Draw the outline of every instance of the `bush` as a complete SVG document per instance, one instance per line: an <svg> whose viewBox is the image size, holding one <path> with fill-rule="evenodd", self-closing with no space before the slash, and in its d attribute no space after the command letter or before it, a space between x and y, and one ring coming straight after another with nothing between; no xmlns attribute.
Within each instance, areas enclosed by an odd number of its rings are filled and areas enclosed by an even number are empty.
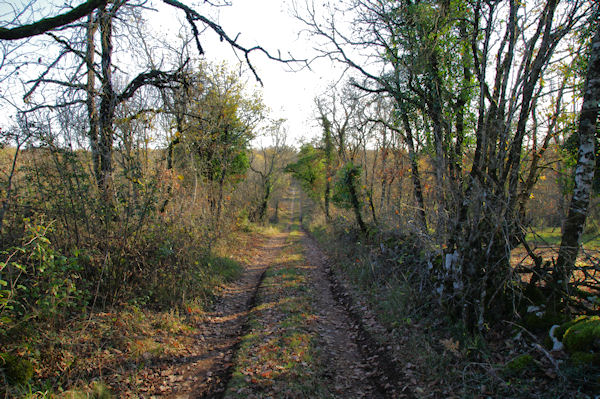
<svg viewBox="0 0 600 399"><path fill-rule="evenodd" d="M21 245L0 253L4 259L0 264L0 284L3 288L0 292L0 333L6 333L17 322L26 318L38 318L46 320L55 319L57 315L63 315L68 312L80 310L87 305L89 298L89 292L86 286L87 282L82 277L83 268L89 264L89 258L82 251L74 250L72 256L66 257L53 247L47 235L51 230L51 225L35 224L27 220L26 225L27 234L23 239Z"/></svg>
<svg viewBox="0 0 600 399"><path fill-rule="evenodd" d="M343 168L338 171L333 189L332 201L337 205L344 209L350 209L356 206L362 207L362 201L356 202L361 195L362 191L360 187L361 166L348 162Z"/></svg>
<svg viewBox="0 0 600 399"><path fill-rule="evenodd" d="M238 277L241 269L240 265L228 258L220 258L207 251L195 231L187 229L182 226L171 225L167 229L163 226L157 226L143 235L141 240L131 244L142 248L142 259L124 261L125 266L137 262L135 274L131 275L129 285L133 288L131 293L123 293L129 297L123 299L131 301L132 297L138 302L144 302L156 308L164 309L173 306L180 306L189 300L203 300L212 295L215 287Z"/></svg>

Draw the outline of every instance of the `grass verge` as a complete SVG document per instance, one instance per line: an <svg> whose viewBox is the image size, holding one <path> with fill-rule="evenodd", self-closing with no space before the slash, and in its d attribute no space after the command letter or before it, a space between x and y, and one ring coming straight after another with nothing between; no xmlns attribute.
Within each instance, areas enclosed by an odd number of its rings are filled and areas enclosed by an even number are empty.
<svg viewBox="0 0 600 399"><path fill-rule="evenodd" d="M531 242L539 246L547 245L554 246L559 246L562 238L561 229L556 227L546 227L542 228L534 228L532 232L529 232L526 236L527 241ZM584 247L589 250L600 250L600 234L593 232L584 232L581 241Z"/></svg>

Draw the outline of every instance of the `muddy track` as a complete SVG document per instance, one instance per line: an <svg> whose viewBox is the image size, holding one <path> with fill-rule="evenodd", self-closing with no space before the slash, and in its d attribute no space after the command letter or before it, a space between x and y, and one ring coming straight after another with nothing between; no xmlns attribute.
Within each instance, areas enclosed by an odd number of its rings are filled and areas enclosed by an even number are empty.
<svg viewBox="0 0 600 399"><path fill-rule="evenodd" d="M222 361L213 365L210 375L206 375L202 382L194 387L192 398L218 399L223 398L232 373L234 364L232 360L234 359L243 335L247 328L248 315L255 306L257 294L264 278L266 272L282 248L286 236L278 235L265 244L255 260L258 264L253 268L249 268L254 270L252 281L242 293L245 294L246 300L242 309L235 309L229 314L242 313L242 315L232 330L226 327L221 329L219 333L226 333L229 337L229 342L228 355ZM226 297L223 301L227 301Z"/></svg>
<svg viewBox="0 0 600 399"><path fill-rule="evenodd" d="M337 277L332 267L328 265L327 257L323 253L316 242L306 233L307 237L305 242L308 252L312 254L313 261L326 277L329 290L335 300L343 309L350 320L348 333L352 336L360 353L366 374L369 378L369 382L375 387L376 392L371 393L372 397L393 398L412 398L416 397L401 380L403 375L401 367L391 356L388 348L376 340L366 326L366 324L372 325L377 324L371 316L367 321L364 307L356 305L348 287Z"/></svg>
<svg viewBox="0 0 600 399"><path fill-rule="evenodd" d="M336 397L360 398L412 398L416 396L401 382L403 374L398 364L390 355L389 349L374 338L367 325L372 326L375 322L365 314L365 308L356 304L349 290L328 265L327 258L314 240L305 234L302 241L306 251L306 269L314 289L314 301L320 312L320 317L316 325L315 332L321 336L322 346L328 372L324 376L334 388ZM272 265L277 254L284 244L287 232L273 239L261 252L261 273L245 303L243 323L235 330L225 330L230 337L231 344L225 357L211 367L212 374L201 378L202 382L196 385L190 398L223 398L234 368L233 360L240 343L240 339L248 328L247 323L248 315L256 304L256 298L267 269Z"/></svg>
<svg viewBox="0 0 600 399"><path fill-rule="evenodd" d="M350 291L328 265L328 260L315 241L305 233L302 243L305 248L306 264L300 268L305 269L313 290L313 300L319 315L313 331L319 338L327 372L323 376L335 397L360 398L411 398L415 397L401 381L403 374L398 364L390 356L388 347L379 343L371 333L374 319L366 315L365 308L352 298ZM170 365L155 365L154 376L164 382L154 389L144 390L142 397L163 397L177 399L208 398L223 398L234 369L235 356L245 332L249 330L248 317L256 303L258 294L267 270L274 264L286 243L289 232L278 234L264 242L256 242L256 251L252 261L246 267L241 280L228 286L215 304L214 309L198 327L197 344L190 350L185 362L179 362L175 358Z"/></svg>

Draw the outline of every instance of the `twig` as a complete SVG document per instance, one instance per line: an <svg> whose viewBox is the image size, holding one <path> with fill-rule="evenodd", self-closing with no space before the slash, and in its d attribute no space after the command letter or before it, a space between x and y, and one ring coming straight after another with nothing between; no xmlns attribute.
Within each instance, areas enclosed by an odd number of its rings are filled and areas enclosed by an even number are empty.
<svg viewBox="0 0 600 399"><path fill-rule="evenodd" d="M535 341L532 346L537 349L547 357L554 367L557 374L562 378L565 376L561 372L558 363L550 353L540 345L537 336L536 336L524 327L516 323L507 320L505 322L512 325L517 327L526 333Z"/></svg>

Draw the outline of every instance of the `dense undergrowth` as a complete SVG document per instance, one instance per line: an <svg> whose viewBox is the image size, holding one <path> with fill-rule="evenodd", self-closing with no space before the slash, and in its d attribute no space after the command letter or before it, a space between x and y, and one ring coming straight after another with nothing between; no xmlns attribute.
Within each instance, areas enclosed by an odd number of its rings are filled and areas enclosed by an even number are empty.
<svg viewBox="0 0 600 399"><path fill-rule="evenodd" d="M593 398L600 388L600 365L594 341L600 331L598 318L583 316L556 329L554 336L563 341L562 349L553 351L553 343L549 336L551 324L563 322L539 312L540 308L532 309L535 322L531 323L532 317L489 325L481 332L470 332L459 319L452 317L439 298L432 283L427 277L428 262L425 250L415 236L399 234L397 229L386 231L369 230L366 236L341 218L326 224L325 218L313 213L304 217L304 227L324 246L335 261L337 275L349 283L359 301L363 298L387 330L387 335L377 337L395 351L395 358L404 361L405 381L419 397L450 397L473 398L481 397L558 398ZM571 341L562 334L568 331Z"/></svg>
<svg viewBox="0 0 600 399"><path fill-rule="evenodd" d="M198 239L199 235L184 225L156 224L134 240L124 239L120 242L114 242L112 250L101 253L97 246L63 253L51 240L53 225L26 221L27 233L20 244L3 251L0 338L0 366L1 394L10 397L109 397L109 389L100 382L105 381L110 387L134 391L144 377L137 372L132 375L131 370L142 370L140 366L152 359L181 354L194 341L190 332L222 285L239 277L243 258L235 260L236 252L229 249L231 236L224 237L209 250ZM234 228L237 247L248 239L249 233Z"/></svg>

